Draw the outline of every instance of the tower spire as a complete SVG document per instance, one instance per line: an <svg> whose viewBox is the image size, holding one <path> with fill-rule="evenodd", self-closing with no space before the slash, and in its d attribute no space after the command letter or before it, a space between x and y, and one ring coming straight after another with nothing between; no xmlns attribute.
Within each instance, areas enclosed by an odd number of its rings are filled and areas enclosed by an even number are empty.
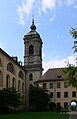
<svg viewBox="0 0 77 119"><path fill-rule="evenodd" d="M31 31L35 31L36 29L36 27L34 23L34 17L33 15L32 24L30 28L31 28Z"/></svg>

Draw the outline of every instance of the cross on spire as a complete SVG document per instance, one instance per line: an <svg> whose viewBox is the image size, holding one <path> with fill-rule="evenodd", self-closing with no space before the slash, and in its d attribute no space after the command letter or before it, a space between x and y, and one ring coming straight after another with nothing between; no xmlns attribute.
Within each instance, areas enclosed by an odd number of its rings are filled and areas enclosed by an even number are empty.
<svg viewBox="0 0 77 119"><path fill-rule="evenodd" d="M31 30L31 31L35 31L36 29L36 27L34 23L34 19L33 17L31 28L30 26Z"/></svg>

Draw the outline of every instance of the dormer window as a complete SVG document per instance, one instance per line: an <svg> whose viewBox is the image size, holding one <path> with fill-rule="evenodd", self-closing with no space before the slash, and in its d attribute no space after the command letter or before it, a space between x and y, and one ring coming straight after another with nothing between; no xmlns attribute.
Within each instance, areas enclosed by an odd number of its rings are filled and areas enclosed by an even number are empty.
<svg viewBox="0 0 77 119"><path fill-rule="evenodd" d="M58 75L57 78L61 78L62 76L63 75Z"/></svg>

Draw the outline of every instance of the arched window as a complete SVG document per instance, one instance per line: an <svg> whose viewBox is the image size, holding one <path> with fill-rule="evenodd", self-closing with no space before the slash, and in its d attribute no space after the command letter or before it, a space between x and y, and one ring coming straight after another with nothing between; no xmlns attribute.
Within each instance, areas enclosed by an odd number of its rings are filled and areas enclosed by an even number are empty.
<svg viewBox="0 0 77 119"><path fill-rule="evenodd" d="M22 93L24 93L24 83L22 83Z"/></svg>
<svg viewBox="0 0 77 119"><path fill-rule="evenodd" d="M11 72L11 73L15 73L15 71L14 67L12 63L8 63L7 66L7 70Z"/></svg>
<svg viewBox="0 0 77 119"><path fill-rule="evenodd" d="M18 84L18 90L20 93L21 87L21 83L19 79Z"/></svg>
<svg viewBox="0 0 77 119"><path fill-rule="evenodd" d="M18 77L19 76L22 80L24 77L24 75L22 71L19 71Z"/></svg>
<svg viewBox="0 0 77 119"><path fill-rule="evenodd" d="M29 81L32 81L33 79L33 74L31 72L29 76Z"/></svg>
<svg viewBox="0 0 77 119"><path fill-rule="evenodd" d="M9 88L10 86L10 76L8 74L6 77L6 88Z"/></svg>
<svg viewBox="0 0 77 119"><path fill-rule="evenodd" d="M12 88L15 88L16 86L15 78L13 78L12 81Z"/></svg>
<svg viewBox="0 0 77 119"><path fill-rule="evenodd" d="M29 48L29 55L33 55L34 53L34 49L33 45L30 45Z"/></svg>
<svg viewBox="0 0 77 119"><path fill-rule="evenodd" d="M2 86L2 72L0 70L0 86Z"/></svg>

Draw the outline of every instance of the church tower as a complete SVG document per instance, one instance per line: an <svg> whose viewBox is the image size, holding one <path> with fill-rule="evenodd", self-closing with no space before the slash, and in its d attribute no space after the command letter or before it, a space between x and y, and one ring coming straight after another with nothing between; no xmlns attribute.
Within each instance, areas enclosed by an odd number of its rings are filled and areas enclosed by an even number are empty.
<svg viewBox="0 0 77 119"><path fill-rule="evenodd" d="M41 78L43 68L42 67L42 43L43 45L42 40L39 34L36 30L36 27L34 23L34 18L32 21L32 24L30 28L31 29L30 32L29 31L26 35L25 34L23 39L24 41L24 65L26 72L27 70L26 77L26 106L27 110L29 108L28 99L28 94L29 88L30 86L34 86L34 82L40 79L40 76Z"/></svg>
<svg viewBox="0 0 77 119"><path fill-rule="evenodd" d="M34 85L34 82L40 79L40 78L42 74L42 43L43 45L42 40L39 34L36 30L36 27L34 23L34 18L32 21L32 24L30 28L31 29L30 32L29 32L25 35L23 39L24 41L24 66L27 72L27 76L26 80L28 82L26 82L29 89L29 85L30 86Z"/></svg>

